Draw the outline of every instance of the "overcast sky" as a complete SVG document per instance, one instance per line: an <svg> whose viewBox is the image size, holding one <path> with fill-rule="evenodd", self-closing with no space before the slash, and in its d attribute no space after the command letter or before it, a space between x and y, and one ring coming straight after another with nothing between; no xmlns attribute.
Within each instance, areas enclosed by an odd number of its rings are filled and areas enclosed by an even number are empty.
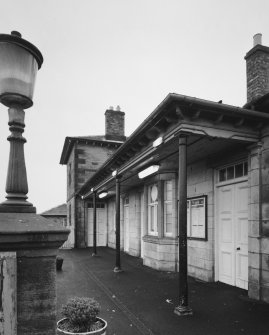
<svg viewBox="0 0 269 335"><path fill-rule="evenodd" d="M25 151L29 189L29 200L36 206L39 213L66 202L66 166L59 165L60 156L66 136L102 135L105 131L104 111L110 106L120 105L125 114L126 122L126 136L130 135L136 128L155 108L169 92L173 92L214 101L222 99L224 103L242 106L246 102L245 53L252 48L254 34L263 33L263 44L269 46L269 0L84 0L0 0L1 8L0 33L10 33L13 29L21 32L22 36L38 47L44 56L44 63L37 76L33 107L26 110ZM9 143L5 140L9 134L7 107L0 105L0 201L5 201L5 186L9 149Z"/></svg>

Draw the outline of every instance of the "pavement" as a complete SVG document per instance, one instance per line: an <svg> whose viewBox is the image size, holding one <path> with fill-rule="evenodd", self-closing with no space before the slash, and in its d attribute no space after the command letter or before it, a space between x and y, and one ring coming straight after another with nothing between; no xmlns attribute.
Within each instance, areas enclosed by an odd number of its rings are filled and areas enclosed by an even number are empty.
<svg viewBox="0 0 269 335"><path fill-rule="evenodd" d="M250 335L269 335L269 304L250 300L247 296L247 291L220 283L205 283L189 277L189 305L193 310L193 316L178 316L173 312L178 303L178 274L173 272L162 272L143 266L142 259L121 253L121 263L123 272L114 274L115 258L115 250L108 248L97 248L98 257L93 257L91 248L85 249L60 250L58 254L64 258L62 271L57 271L57 317L61 318L60 311L61 305L65 303L69 297L80 296L94 297L101 305L100 317L108 322L107 335L235 335L239 334Z"/></svg>

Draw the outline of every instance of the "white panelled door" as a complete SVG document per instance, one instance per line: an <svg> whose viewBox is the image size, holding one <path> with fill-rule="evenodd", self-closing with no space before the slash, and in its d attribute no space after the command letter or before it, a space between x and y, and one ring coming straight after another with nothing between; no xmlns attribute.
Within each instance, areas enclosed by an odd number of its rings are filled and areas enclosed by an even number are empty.
<svg viewBox="0 0 269 335"><path fill-rule="evenodd" d="M124 207L124 239L124 250L125 252L129 252L129 207L130 206L126 205Z"/></svg>
<svg viewBox="0 0 269 335"><path fill-rule="evenodd" d="M96 211L96 219L97 239L97 246L106 246L107 244L107 229L106 224L105 209L103 208L97 208ZM88 211L88 245L89 247L93 246L93 208L89 208Z"/></svg>
<svg viewBox="0 0 269 335"><path fill-rule="evenodd" d="M217 188L217 212L219 228L219 281L248 290L248 183L246 182L239 183L222 186Z"/></svg>

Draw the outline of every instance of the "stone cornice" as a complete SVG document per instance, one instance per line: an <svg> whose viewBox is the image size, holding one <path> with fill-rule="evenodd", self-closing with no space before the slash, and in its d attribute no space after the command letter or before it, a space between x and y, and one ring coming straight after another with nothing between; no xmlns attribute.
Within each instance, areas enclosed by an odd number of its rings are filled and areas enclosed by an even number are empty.
<svg viewBox="0 0 269 335"><path fill-rule="evenodd" d="M70 230L62 227L62 226L48 219L43 218L42 216L30 213L0 213L0 251L6 250L13 251L24 249L39 249L58 248L67 240Z"/></svg>

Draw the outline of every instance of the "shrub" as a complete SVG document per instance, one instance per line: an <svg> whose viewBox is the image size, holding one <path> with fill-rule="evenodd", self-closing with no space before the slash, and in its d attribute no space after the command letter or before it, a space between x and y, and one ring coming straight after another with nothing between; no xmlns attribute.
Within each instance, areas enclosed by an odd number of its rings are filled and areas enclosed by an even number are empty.
<svg viewBox="0 0 269 335"><path fill-rule="evenodd" d="M65 330L76 332L85 332L95 330L101 328L102 326L96 317L100 314L100 304L96 300L92 298L82 297L73 297L75 298L70 298L66 304L62 306L62 314L68 319L65 323Z"/></svg>

